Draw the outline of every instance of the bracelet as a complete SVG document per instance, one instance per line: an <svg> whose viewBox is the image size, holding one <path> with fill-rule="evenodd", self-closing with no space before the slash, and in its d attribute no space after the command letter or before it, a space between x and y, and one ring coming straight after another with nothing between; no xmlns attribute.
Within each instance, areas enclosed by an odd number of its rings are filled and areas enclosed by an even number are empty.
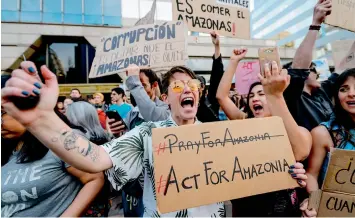
<svg viewBox="0 0 355 218"><path fill-rule="evenodd" d="M309 30L315 30L319 31L321 27L320 25L310 25Z"/></svg>

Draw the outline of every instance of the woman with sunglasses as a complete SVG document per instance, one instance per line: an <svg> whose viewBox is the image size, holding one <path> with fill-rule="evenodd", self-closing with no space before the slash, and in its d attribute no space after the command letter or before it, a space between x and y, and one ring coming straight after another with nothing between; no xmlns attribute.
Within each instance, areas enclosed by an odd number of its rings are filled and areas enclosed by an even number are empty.
<svg viewBox="0 0 355 218"><path fill-rule="evenodd" d="M334 149L355 150L355 68L347 70L338 77L334 85L334 93L333 95L335 102L334 118L322 123L317 127L312 130L313 145L309 159L309 166L307 170L308 179L307 180L307 189L308 193L318 190L322 185L326 174L329 161L329 154ZM313 217L317 215L315 209L308 210L308 199L306 199L301 206L301 209L305 217Z"/></svg>
<svg viewBox="0 0 355 218"><path fill-rule="evenodd" d="M124 135L101 146L96 145L77 135L55 115L50 111L55 105L55 100L58 95L58 85L56 77L47 67L42 66L41 71L46 83L42 84L40 101L37 106L29 110L19 112L11 100L11 96L26 97L24 91L28 92L34 88L34 83L38 82L29 69L35 69L33 62L22 62L21 66L22 70L14 71L10 80L2 91L2 99L5 110L25 125L28 130L59 156L73 166L88 172L100 172L105 170L109 181L116 190L120 190L127 182L137 178L143 173L145 178L142 182L144 210L144 216L154 217L159 216L189 216L194 217L201 216L210 217L225 216L224 203L216 203L161 215L157 209L157 204L154 188L155 181L153 159L152 129L186 125L196 125L200 123L196 118L199 99L199 83L194 72L184 67L174 67L165 74L162 83L163 88L162 93L168 94L166 101L171 109L171 115L166 121L144 123ZM302 166L295 164L294 177L304 179ZM139 66L131 66L126 70L139 72ZM300 184L305 185L304 180Z"/></svg>
<svg viewBox="0 0 355 218"><path fill-rule="evenodd" d="M275 61L271 65L265 64L265 76L258 75L261 82L257 82L251 85L247 98L246 113L241 111L228 96L230 85L236 70L239 62L245 57L248 49L240 49L232 54L228 69L224 74L217 93L217 98L222 108L230 120L242 119L254 117L259 118L274 116L278 116L282 118L295 156L296 161L302 161L309 155L312 141L310 133L304 128L297 125L289 111L283 97L283 92L287 87L290 80L286 70L280 70ZM296 197L295 190L286 190L249 197L232 201L234 211L233 216L295 216L299 215L299 211L298 206L295 201ZM293 173L298 170L289 170L294 177ZM303 181L299 180L300 184Z"/></svg>
<svg viewBox="0 0 355 218"><path fill-rule="evenodd" d="M1 217L57 217L61 216L76 217L83 215L103 186L104 182L104 177L103 173L92 174L81 171L65 163L46 147L19 122L2 109L1 114L2 159L1 176ZM61 122L65 122L70 125L65 116L59 112L55 112ZM54 102L57 99L53 98Z"/></svg>

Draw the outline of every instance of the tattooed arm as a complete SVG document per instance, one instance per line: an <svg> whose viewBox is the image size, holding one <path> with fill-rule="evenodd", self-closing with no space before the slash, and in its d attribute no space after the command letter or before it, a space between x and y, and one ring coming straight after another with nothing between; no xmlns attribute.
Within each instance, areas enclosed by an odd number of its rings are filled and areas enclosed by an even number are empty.
<svg viewBox="0 0 355 218"><path fill-rule="evenodd" d="M112 162L109 156L102 147L90 142L76 133L70 128L53 112L38 120L28 127L28 130L34 135L46 146L59 156L64 161L76 168L89 173L94 173L103 171L112 167Z"/></svg>

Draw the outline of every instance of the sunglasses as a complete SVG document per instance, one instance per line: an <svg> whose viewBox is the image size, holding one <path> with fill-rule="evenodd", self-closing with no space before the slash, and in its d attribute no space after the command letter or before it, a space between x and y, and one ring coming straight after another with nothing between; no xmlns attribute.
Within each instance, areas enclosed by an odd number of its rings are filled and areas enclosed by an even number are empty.
<svg viewBox="0 0 355 218"><path fill-rule="evenodd" d="M172 82L172 83L168 86L172 88L173 92L178 93L182 93L185 88L186 84L191 90L192 91L198 91L201 86L201 82L197 79L191 79L193 80L186 81L176 80Z"/></svg>

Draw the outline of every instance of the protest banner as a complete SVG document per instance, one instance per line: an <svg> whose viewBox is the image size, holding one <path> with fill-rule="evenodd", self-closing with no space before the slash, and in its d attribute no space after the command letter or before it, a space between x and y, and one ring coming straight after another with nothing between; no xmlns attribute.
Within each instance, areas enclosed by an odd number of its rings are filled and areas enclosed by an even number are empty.
<svg viewBox="0 0 355 218"><path fill-rule="evenodd" d="M355 0L336 0L332 1L332 10L331 14L326 17L325 23L334 26L349 30L353 32L355 32L355 20L354 16L355 12Z"/></svg>
<svg viewBox="0 0 355 218"><path fill-rule="evenodd" d="M332 55L334 63L335 71L336 73L340 73L344 71L344 66L340 66L340 64L345 58L346 57L355 52L355 50L353 50L355 42L355 40L339 40L332 43L331 42L332 51ZM352 62L352 66L355 67L354 59L353 58L351 62L350 60L350 65ZM350 50L348 49L351 48ZM351 59L350 57L349 60Z"/></svg>
<svg viewBox="0 0 355 218"><path fill-rule="evenodd" d="M328 78L331 74L329 67L328 60L325 58L320 59L312 60L313 63L315 63L317 72L319 73L319 81L324 81L328 79Z"/></svg>
<svg viewBox="0 0 355 218"><path fill-rule="evenodd" d="M107 37L103 37L96 49L96 54L91 67L89 78L93 78L105 76L122 72L131 64L135 64L141 67L152 68L172 67L178 65L185 65L187 58L188 60L187 49L187 43L186 38L187 32L184 23L180 21L175 21L171 22L168 22L161 25L156 25L152 24L140 26L136 26L128 29L124 29L117 34Z"/></svg>
<svg viewBox="0 0 355 218"><path fill-rule="evenodd" d="M185 0L172 0L173 10L173 20L184 20L187 24L190 31L210 33L213 29L222 36L235 37L245 39L250 39L250 13L248 9L241 7L237 7L220 4L216 3L216 0L197 0L193 1Z"/></svg>
<svg viewBox="0 0 355 218"><path fill-rule="evenodd" d="M240 62L238 65L235 76L235 85L237 92L241 95L248 94L249 88L253 83L259 81L258 76L260 72L260 68L259 61L249 61L247 62Z"/></svg>
<svg viewBox="0 0 355 218"><path fill-rule="evenodd" d="M289 167L295 163L295 159L282 119L278 117L271 117L267 118L229 121L166 128L154 128L152 137L155 173L155 191L157 198L157 208L161 213L165 213L233 199L291 188L298 187L296 180L292 179L288 172Z"/></svg>
<svg viewBox="0 0 355 218"><path fill-rule="evenodd" d="M249 0L217 0L217 3L222 4L224 4L232 6L237 6L241 7L248 8L250 7L250 3Z"/></svg>
<svg viewBox="0 0 355 218"><path fill-rule="evenodd" d="M309 208L313 208L319 211L318 212L317 217L355 217L355 151L349 150L335 149L332 153L331 151L330 159L324 183L322 189L311 194L309 202Z"/></svg>
<svg viewBox="0 0 355 218"><path fill-rule="evenodd" d="M354 68L355 68L355 41L354 41L350 49L343 58L340 62L338 66L339 71L342 72L347 69Z"/></svg>

